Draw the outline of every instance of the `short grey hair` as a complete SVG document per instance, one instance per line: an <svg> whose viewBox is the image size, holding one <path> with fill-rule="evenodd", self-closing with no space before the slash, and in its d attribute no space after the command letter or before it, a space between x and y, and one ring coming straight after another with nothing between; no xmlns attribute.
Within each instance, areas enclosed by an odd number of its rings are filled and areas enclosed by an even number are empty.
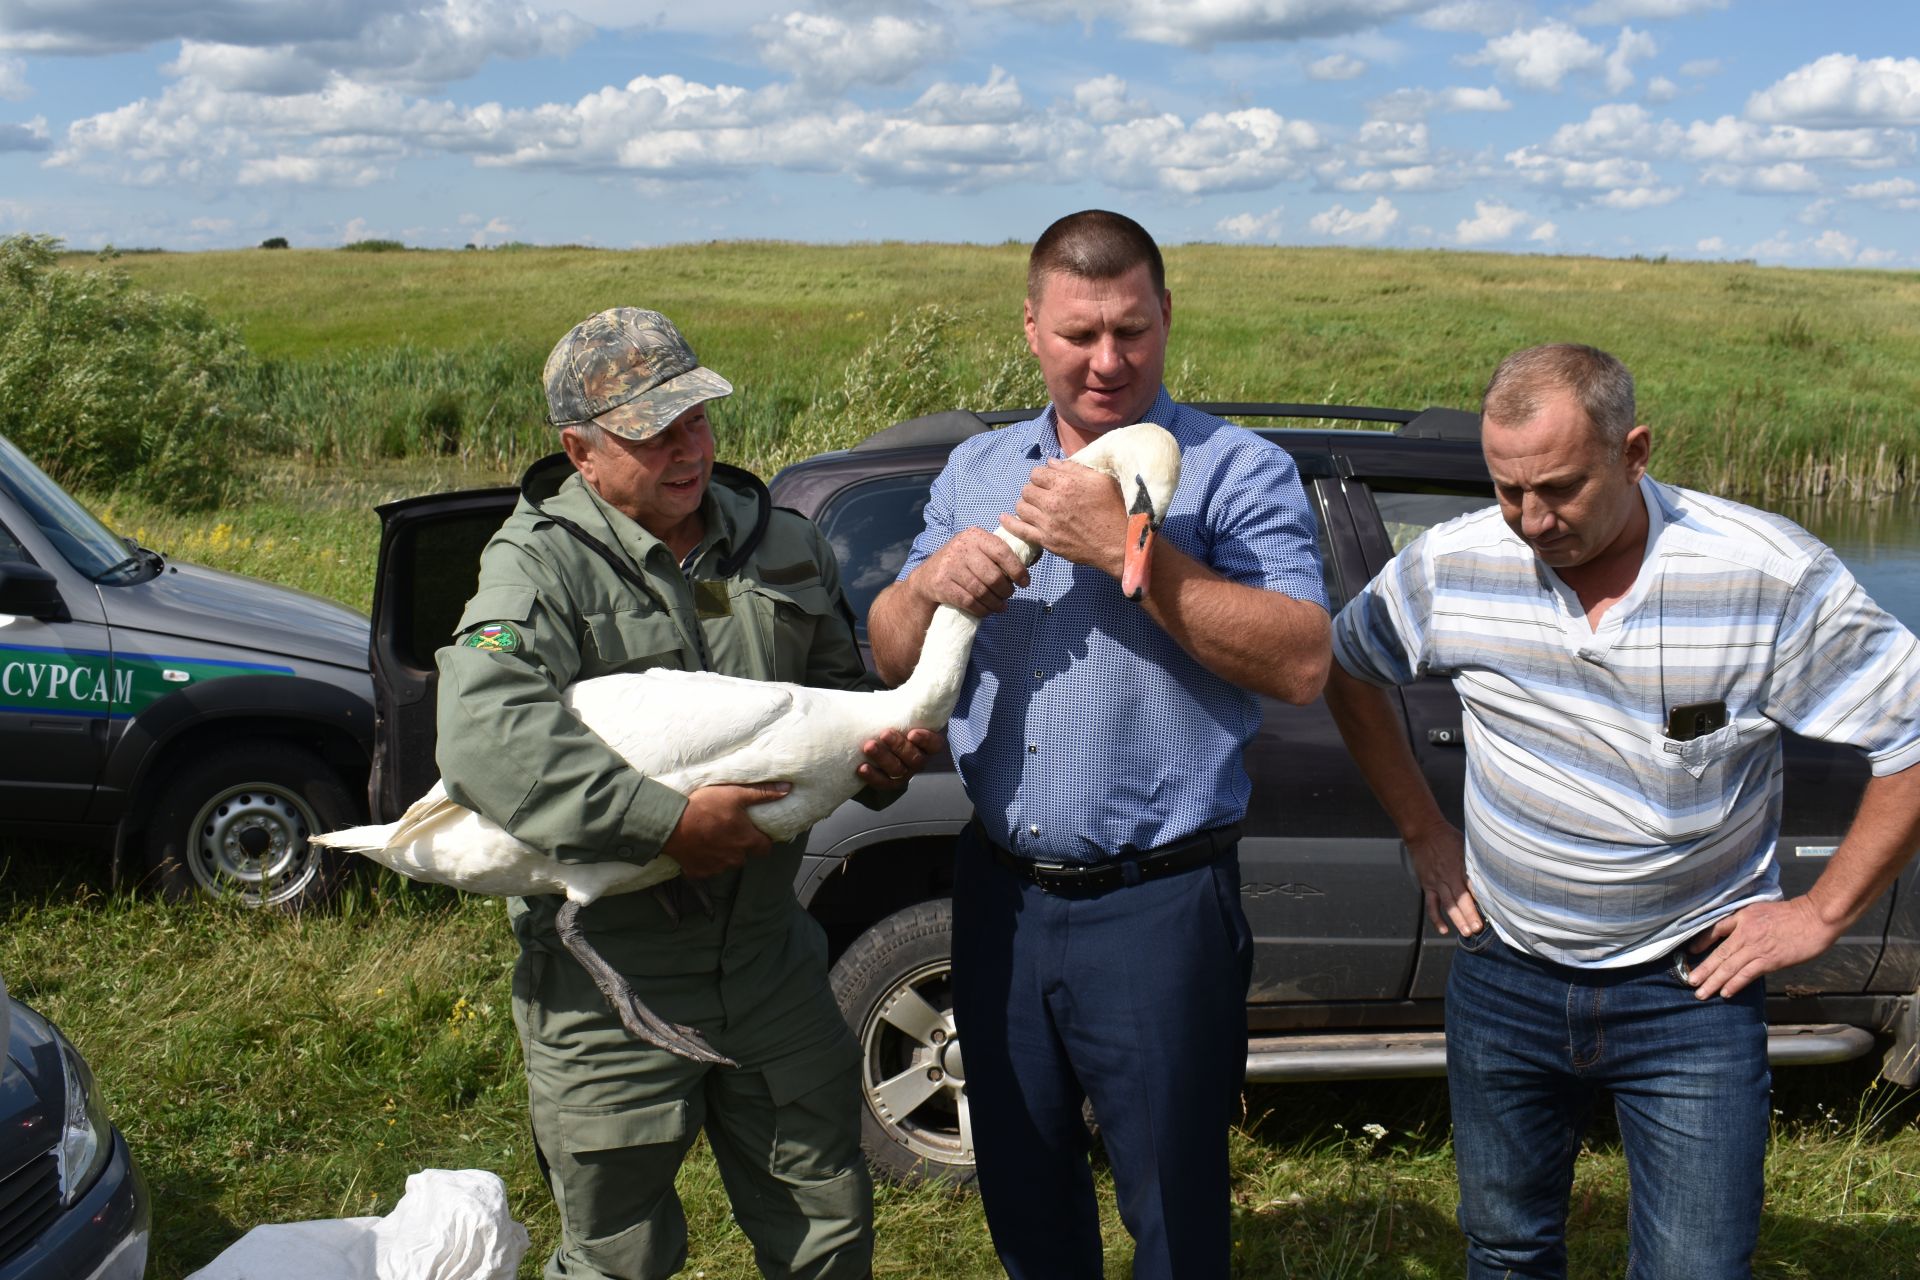
<svg viewBox="0 0 1920 1280"><path fill-rule="evenodd" d="M1596 348L1580 344L1560 343L1532 347L1509 354L1498 366L1483 393L1482 418L1517 427L1534 418L1551 392L1570 390L1600 438L1617 457L1636 422L1634 379L1618 358Z"/></svg>
<svg viewBox="0 0 1920 1280"><path fill-rule="evenodd" d="M586 447L591 451L598 451L605 443L608 432L596 422L588 421L568 424L561 429L563 434L571 431L581 438Z"/></svg>

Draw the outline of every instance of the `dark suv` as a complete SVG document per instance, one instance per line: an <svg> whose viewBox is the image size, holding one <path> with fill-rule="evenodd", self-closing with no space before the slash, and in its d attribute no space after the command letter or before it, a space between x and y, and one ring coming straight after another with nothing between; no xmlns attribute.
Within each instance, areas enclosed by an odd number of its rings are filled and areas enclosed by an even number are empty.
<svg viewBox="0 0 1920 1280"><path fill-rule="evenodd" d="M309 846L306 836L361 820L373 720L366 620L349 609L306 593L165 558L113 533L4 438L0 436L0 831L112 846L116 881L145 880L174 895L231 896L258 906L297 906L323 901L338 887L346 856Z"/></svg>
<svg viewBox="0 0 1920 1280"><path fill-rule="evenodd" d="M1250 1080L1416 1076L1443 1074L1442 999L1454 938L1432 933L1399 839L1350 758L1323 703L1298 708L1271 702L1245 762L1254 785L1240 849L1243 903L1258 944L1248 1007ZM864 1049L866 1149L882 1173L966 1178L971 1170L964 1064L947 991L953 844L971 809L947 761L882 813L847 804L815 828L795 891L832 940L834 990ZM1473 413L1216 403L1199 407L1254 426L1294 457L1318 520L1328 597L1335 609L1425 528L1492 503ZM514 503L515 489L416 498L387 505L374 612L374 673L380 718L372 791L379 820L390 821L433 782L433 651L447 640L473 584L478 551ZM1891 1034L1884 1073L1905 1085L1920 1079L1914 993L1920 979L1920 872L1910 868L1829 953L1770 981L1773 1061L1799 1064L1860 1057ZM955 443L974 433L1033 416L1024 411L938 414L884 430L851 450L823 454L782 471L771 484L774 500L814 518L832 542L861 635L872 598L894 578L921 523L929 486ZM1786 891L1804 891L1847 827L1868 772L1854 752L1789 737L1786 804L1779 854ZM1416 755L1456 823L1465 768L1459 703L1447 681L1434 679L1396 693ZM1276 419L1312 424L1279 431L1262 425ZM1396 428L1357 431L1338 422Z"/></svg>

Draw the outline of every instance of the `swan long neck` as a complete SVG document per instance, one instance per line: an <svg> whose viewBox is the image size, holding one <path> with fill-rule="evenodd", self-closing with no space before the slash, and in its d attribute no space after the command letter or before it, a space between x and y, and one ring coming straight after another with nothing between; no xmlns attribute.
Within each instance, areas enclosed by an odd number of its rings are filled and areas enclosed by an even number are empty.
<svg viewBox="0 0 1920 1280"><path fill-rule="evenodd" d="M952 714L966 675L971 648L981 620L953 606L941 605L936 609L924 639L913 674L895 692L905 697L910 707L909 720L915 727L938 727L944 725ZM1038 557L1038 549L1002 528L993 531L1030 566Z"/></svg>

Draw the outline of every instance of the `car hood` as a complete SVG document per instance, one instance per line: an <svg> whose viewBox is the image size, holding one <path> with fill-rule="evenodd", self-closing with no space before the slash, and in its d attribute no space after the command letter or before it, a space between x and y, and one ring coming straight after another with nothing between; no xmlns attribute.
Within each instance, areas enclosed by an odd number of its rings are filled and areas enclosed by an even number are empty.
<svg viewBox="0 0 1920 1280"><path fill-rule="evenodd" d="M196 565L170 561L162 572L148 581L100 588L103 606L112 626L256 650L268 655L286 655L365 671L368 665L369 625L366 618L336 603L308 593Z"/></svg>
<svg viewBox="0 0 1920 1280"><path fill-rule="evenodd" d="M50 1026L33 1011L0 994L0 1009L6 1009L8 1032L0 1062L0 1162L10 1171L49 1148L57 1138L58 1118L52 1107L58 1100L58 1059L48 1056L55 1043Z"/></svg>

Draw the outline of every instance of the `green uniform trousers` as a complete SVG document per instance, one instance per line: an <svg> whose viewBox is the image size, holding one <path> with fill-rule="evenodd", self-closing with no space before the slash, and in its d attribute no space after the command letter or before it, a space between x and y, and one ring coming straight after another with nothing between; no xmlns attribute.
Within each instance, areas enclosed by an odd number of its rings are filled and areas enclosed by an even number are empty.
<svg viewBox="0 0 1920 1280"><path fill-rule="evenodd" d="M754 996L710 972L664 973L624 962L623 952L682 943L681 960L704 951L702 932L724 933L730 902L720 901L720 922L637 933L629 927L596 934L593 916L625 917L651 906L642 893L585 908L580 921L597 950L634 979L635 990L661 1016L696 1027L739 1067L730 1069L696 1064L631 1039L572 955L549 947L538 930L525 930L513 980L514 1012L526 1060L535 1143L562 1222L563 1238L546 1266L547 1280L650 1280L675 1274L687 1260L687 1226L673 1182L696 1135L705 1129L738 1224L752 1242L763 1275L798 1280L861 1280L872 1271L871 1187L859 1143L858 1049L830 993L820 928L795 905L785 941L757 947L747 970Z"/></svg>

